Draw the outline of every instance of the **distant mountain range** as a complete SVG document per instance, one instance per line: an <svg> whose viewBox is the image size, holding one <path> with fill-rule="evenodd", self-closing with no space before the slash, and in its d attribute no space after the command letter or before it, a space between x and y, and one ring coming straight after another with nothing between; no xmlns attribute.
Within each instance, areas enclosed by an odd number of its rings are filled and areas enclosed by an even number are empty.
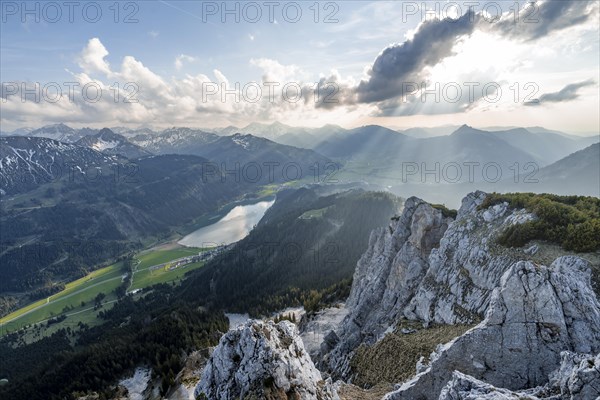
<svg viewBox="0 0 600 400"><path fill-rule="evenodd" d="M394 130L374 125L350 129L345 129L336 125L328 125L318 128L294 127L277 122L270 124L252 123L244 127L229 126L224 128L201 129L185 127L174 127L161 130L146 128L131 129L124 127L109 128L113 133L123 136L132 143L153 154L196 154L200 152L200 147L207 143L216 141L219 136L229 136L240 133L268 139L277 143L316 150L328 156L354 157L372 149L360 149L372 143L383 145L391 144L395 146L399 143L393 134L398 133L405 137L422 140L436 138L431 144L436 144L440 137L449 136L458 131L465 130L463 126L448 125L439 127L425 128L418 127L401 130ZM507 142L512 146L526 152L538 162L548 165L573 152L584 148L599 141L598 135L582 137L540 127L491 127L474 130L483 135L494 136ZM25 136L44 137L68 143L75 143L85 137L98 134L100 130L93 128L75 129L61 123L37 128L20 128L11 132L2 132L1 136ZM376 138L365 137L370 134L376 134ZM387 131L388 137L380 135ZM336 149L340 145L344 149ZM398 151L394 146L393 151Z"/></svg>
<svg viewBox="0 0 600 400"><path fill-rule="evenodd" d="M600 197L600 143L596 143L567 156L548 166L541 168L530 166L522 171L522 173L515 175L515 171L511 171L498 181L481 181L473 183L448 184L442 181L439 185L412 183L403 183L391 186L389 190L398 195L415 195L454 207L460 206L461 197L474 190L481 190L491 192L519 192L550 193L560 195L576 195Z"/></svg>
<svg viewBox="0 0 600 400"><path fill-rule="evenodd" d="M379 126L367 126L332 135L315 147L316 151L326 156L344 161L348 170L354 171L357 176L372 177L405 183L409 181L423 183L423 174L430 170L428 183L432 183L435 178L430 175L442 175L445 167L451 169L453 182L457 168L451 163L457 163L459 170L456 182L484 180L480 171L472 177L468 175L467 162L481 169L492 162L500 167L505 177L514 169L519 170L529 163L534 163L537 167L541 168L586 147L599 138L578 138L551 132L531 132L523 128L491 132L477 129L464 125L448 135L420 138L413 137Z"/></svg>
<svg viewBox="0 0 600 400"><path fill-rule="evenodd" d="M283 166L289 163L297 163L302 170L301 177L309 176L312 165L319 164L320 168L334 161L345 167L343 178L346 182L363 181L387 185L406 183L440 183L445 177L435 178L435 174L452 173L452 183L470 181L481 182L486 180L480 169L491 163L501 166L503 180L508 176L523 174L526 166L534 165L539 170L599 141L599 137L579 137L539 127L521 128L494 127L483 130L464 125L459 127L447 126L436 128L414 128L398 131L375 125L346 129L331 124L318 128L293 127L279 123L267 124L253 123L243 128L231 127L210 130L176 127L155 131L149 128L131 129L120 127L99 130L91 128L74 129L64 124L49 125L38 129L25 128L10 132L15 136L47 138L96 150L104 154L136 159L150 155L183 154L200 156L228 169L247 166L252 162L264 167L263 163L274 163ZM479 169L472 177L469 164ZM258 182L265 183L264 175ZM456 170L454 163L459 165L460 171Z"/></svg>
<svg viewBox="0 0 600 400"><path fill-rule="evenodd" d="M74 129L64 124L60 123L61 124L47 125L38 129L30 130L26 128L24 130L20 131L21 135L33 137L39 137L52 139L67 143L73 143L80 139L87 134L95 131L85 128L78 130Z"/></svg>
<svg viewBox="0 0 600 400"><path fill-rule="evenodd" d="M224 135L239 133L249 134L266 138L277 142L283 144L299 147L310 148L315 148L317 144L324 140L331 135L347 131L343 128L336 125L328 125L318 128L294 127L283 124L279 122L275 122L271 124L252 123L242 128L238 128L230 126L221 130L217 130L214 132Z"/></svg>
<svg viewBox="0 0 600 400"><path fill-rule="evenodd" d="M232 182L258 184L285 182L305 178L318 179L321 175L316 175L332 164L331 160L312 150L284 145L248 134L236 134L229 136L221 136L211 133L184 128L171 128L158 135L139 134L129 139L105 127L97 133L89 134L72 143L62 142L45 137L11 136L0 138L0 190L5 194L23 193L71 174L87 175L97 175L96 168L110 175L110 168L118 168L118 163L126 163L153 155L181 154L203 157L206 171L223 170ZM51 135L67 139L53 130Z"/></svg>
<svg viewBox="0 0 600 400"><path fill-rule="evenodd" d="M138 147L155 154L188 154L200 156L209 159L228 171L237 170L240 179L248 178L253 181L256 172L261 175L257 182L277 182L286 181L288 176L296 176L297 171L302 178L311 176L310 168L316 164L323 168L332 163L330 159L319 154L313 150L285 145L265 138L247 134L236 133L226 136L220 136L214 133L186 128L170 128L158 134L142 134L131 137L129 140ZM283 171L285 167L292 168L291 164L297 165L300 171L293 170ZM268 176L273 171L274 176Z"/></svg>
<svg viewBox="0 0 600 400"><path fill-rule="evenodd" d="M232 170L241 169L241 179L253 180L257 170L261 177L260 182L284 182L298 179L315 177L315 167L322 171L334 163L330 159L312 150L279 144L270 140L248 134L237 134L221 137L215 141L208 143L198 150L198 155L218 163L225 174Z"/></svg>
<svg viewBox="0 0 600 400"><path fill-rule="evenodd" d="M397 129L397 131L405 135L416 138L421 138L434 137L448 135L458 129L461 125L448 125L444 126L427 128L418 127L414 128L402 129Z"/></svg>

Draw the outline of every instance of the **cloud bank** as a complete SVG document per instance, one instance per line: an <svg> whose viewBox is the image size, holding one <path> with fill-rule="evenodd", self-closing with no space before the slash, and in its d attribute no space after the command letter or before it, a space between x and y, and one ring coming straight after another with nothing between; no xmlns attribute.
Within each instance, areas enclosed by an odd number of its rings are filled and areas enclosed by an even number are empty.
<svg viewBox="0 0 600 400"><path fill-rule="evenodd" d="M21 81L17 92L2 86L3 121L17 121L37 118L44 121L88 123L103 121L121 124L155 123L174 124L206 123L207 119L221 123L233 123L237 121L281 119L293 115L300 119L316 118L321 112L336 115L352 112L375 116L398 116L461 113L475 108L482 95L473 96L466 91L452 101L440 101L425 107L419 96L427 88L411 84L432 84L432 71L460 52L462 45L479 31L521 43L529 43L564 30L590 22L599 11L596 1L546 1L536 3L534 10L522 9L517 20L512 14L505 14L497 21L484 14L470 11L455 19L434 19L420 23L409 38L384 48L365 70L364 77L357 81L344 77L335 70L312 81L298 66L280 64L277 60L262 58L249 60L249 66L260 69L263 74L258 82L236 82L215 68L210 76L203 74L187 74L181 78L165 78L154 72L133 56L125 56L117 68L107 61L109 52L99 38L91 38L76 60L81 71L70 73L80 88L73 100L64 96L56 102L23 100ZM537 104L567 102L578 98L580 89L595 83L589 80L568 85L559 91L542 95ZM103 98L93 102L86 99L81 90L86 84L101 88ZM191 56L182 53L173 61L176 72L196 59ZM472 71L465 72L472 79L486 80L486 75ZM496 72L492 70L485 73L490 76Z"/></svg>

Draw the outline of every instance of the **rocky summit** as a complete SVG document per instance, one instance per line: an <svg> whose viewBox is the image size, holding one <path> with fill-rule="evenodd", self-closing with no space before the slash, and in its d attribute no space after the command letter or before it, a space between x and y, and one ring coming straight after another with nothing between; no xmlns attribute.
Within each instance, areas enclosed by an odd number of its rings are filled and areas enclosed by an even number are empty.
<svg viewBox="0 0 600 400"><path fill-rule="evenodd" d="M213 355L196 390L197 395L205 394L209 399L248 398L251 394L263 398L335 399L350 382L362 385L360 360L370 360L381 371L395 370L412 337L436 339L431 352L405 368L408 372L390 383L396 386L384 396L384 400L549 399L596 399L600 394L600 303L592 285L591 264L583 258L560 251L547 266L540 262L538 245L517 249L500 246L496 238L508 227L537 219L536 215L503 202L488 207L483 205L487 193L477 192L466 195L457 214L414 197L407 200L400 216L392 218L390 226L372 231L368 248L358 263L343 320L327 334L314 358L324 375L316 369L292 324L253 321L225 335ZM406 344L396 353L371 350L395 342ZM333 386L323 376L338 380ZM452 330L443 327L466 327Z"/></svg>
<svg viewBox="0 0 600 400"><path fill-rule="evenodd" d="M324 382L305 349L295 326L285 320L277 324L272 322L251 321L224 335L215 349L209 362L195 391L196 399L284 399L331 400L338 398L329 383Z"/></svg>

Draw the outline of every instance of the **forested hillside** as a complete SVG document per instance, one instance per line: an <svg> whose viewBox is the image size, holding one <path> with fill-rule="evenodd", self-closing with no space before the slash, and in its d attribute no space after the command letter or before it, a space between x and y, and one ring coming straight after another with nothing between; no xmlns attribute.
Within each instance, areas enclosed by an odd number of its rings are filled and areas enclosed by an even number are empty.
<svg viewBox="0 0 600 400"><path fill-rule="evenodd" d="M87 330L84 325L77 336L74 331L62 329L50 337L33 344L13 348L12 339L18 338L18 333L3 337L0 343L0 376L9 380L9 385L0 387L0 398L15 400L53 400L74 399L76 393L85 393L91 390L99 392L102 399L110 398L114 390L112 386L122 376L131 373L139 365L147 365L153 368L155 374L162 382L161 394L165 393L173 381L183 362L182 354L216 345L220 335L227 330L228 322L223 314L201 307L199 303L189 304L175 300L172 287L162 285L154 288L152 292L139 301L134 301L128 296L109 311L102 313L105 324Z"/></svg>
<svg viewBox="0 0 600 400"><path fill-rule="evenodd" d="M73 179L65 177L56 182L43 185L36 190L3 202L0 217L2 228L0 255L0 293L8 291L26 291L59 279L71 280L84 275L95 267L115 259L134 249L140 248L143 241L165 237L174 228L178 228L206 213L214 211L221 205L234 199L245 190L244 184L221 180L218 171L203 178L203 165L207 160L196 156L168 155L142 159L131 165L129 170L118 177L107 175L89 179L81 176Z"/></svg>

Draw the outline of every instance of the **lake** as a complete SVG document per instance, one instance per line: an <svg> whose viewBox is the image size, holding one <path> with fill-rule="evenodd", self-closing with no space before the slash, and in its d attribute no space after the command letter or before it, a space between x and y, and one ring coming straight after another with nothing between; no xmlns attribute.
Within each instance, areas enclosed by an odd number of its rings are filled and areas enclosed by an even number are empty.
<svg viewBox="0 0 600 400"><path fill-rule="evenodd" d="M189 234L180 240L178 243L184 246L193 247L209 247L219 245L227 245L238 241L247 236L250 231L260 220L268 209L270 208L274 201L262 201L254 204L236 206L215 223L201 228Z"/></svg>

